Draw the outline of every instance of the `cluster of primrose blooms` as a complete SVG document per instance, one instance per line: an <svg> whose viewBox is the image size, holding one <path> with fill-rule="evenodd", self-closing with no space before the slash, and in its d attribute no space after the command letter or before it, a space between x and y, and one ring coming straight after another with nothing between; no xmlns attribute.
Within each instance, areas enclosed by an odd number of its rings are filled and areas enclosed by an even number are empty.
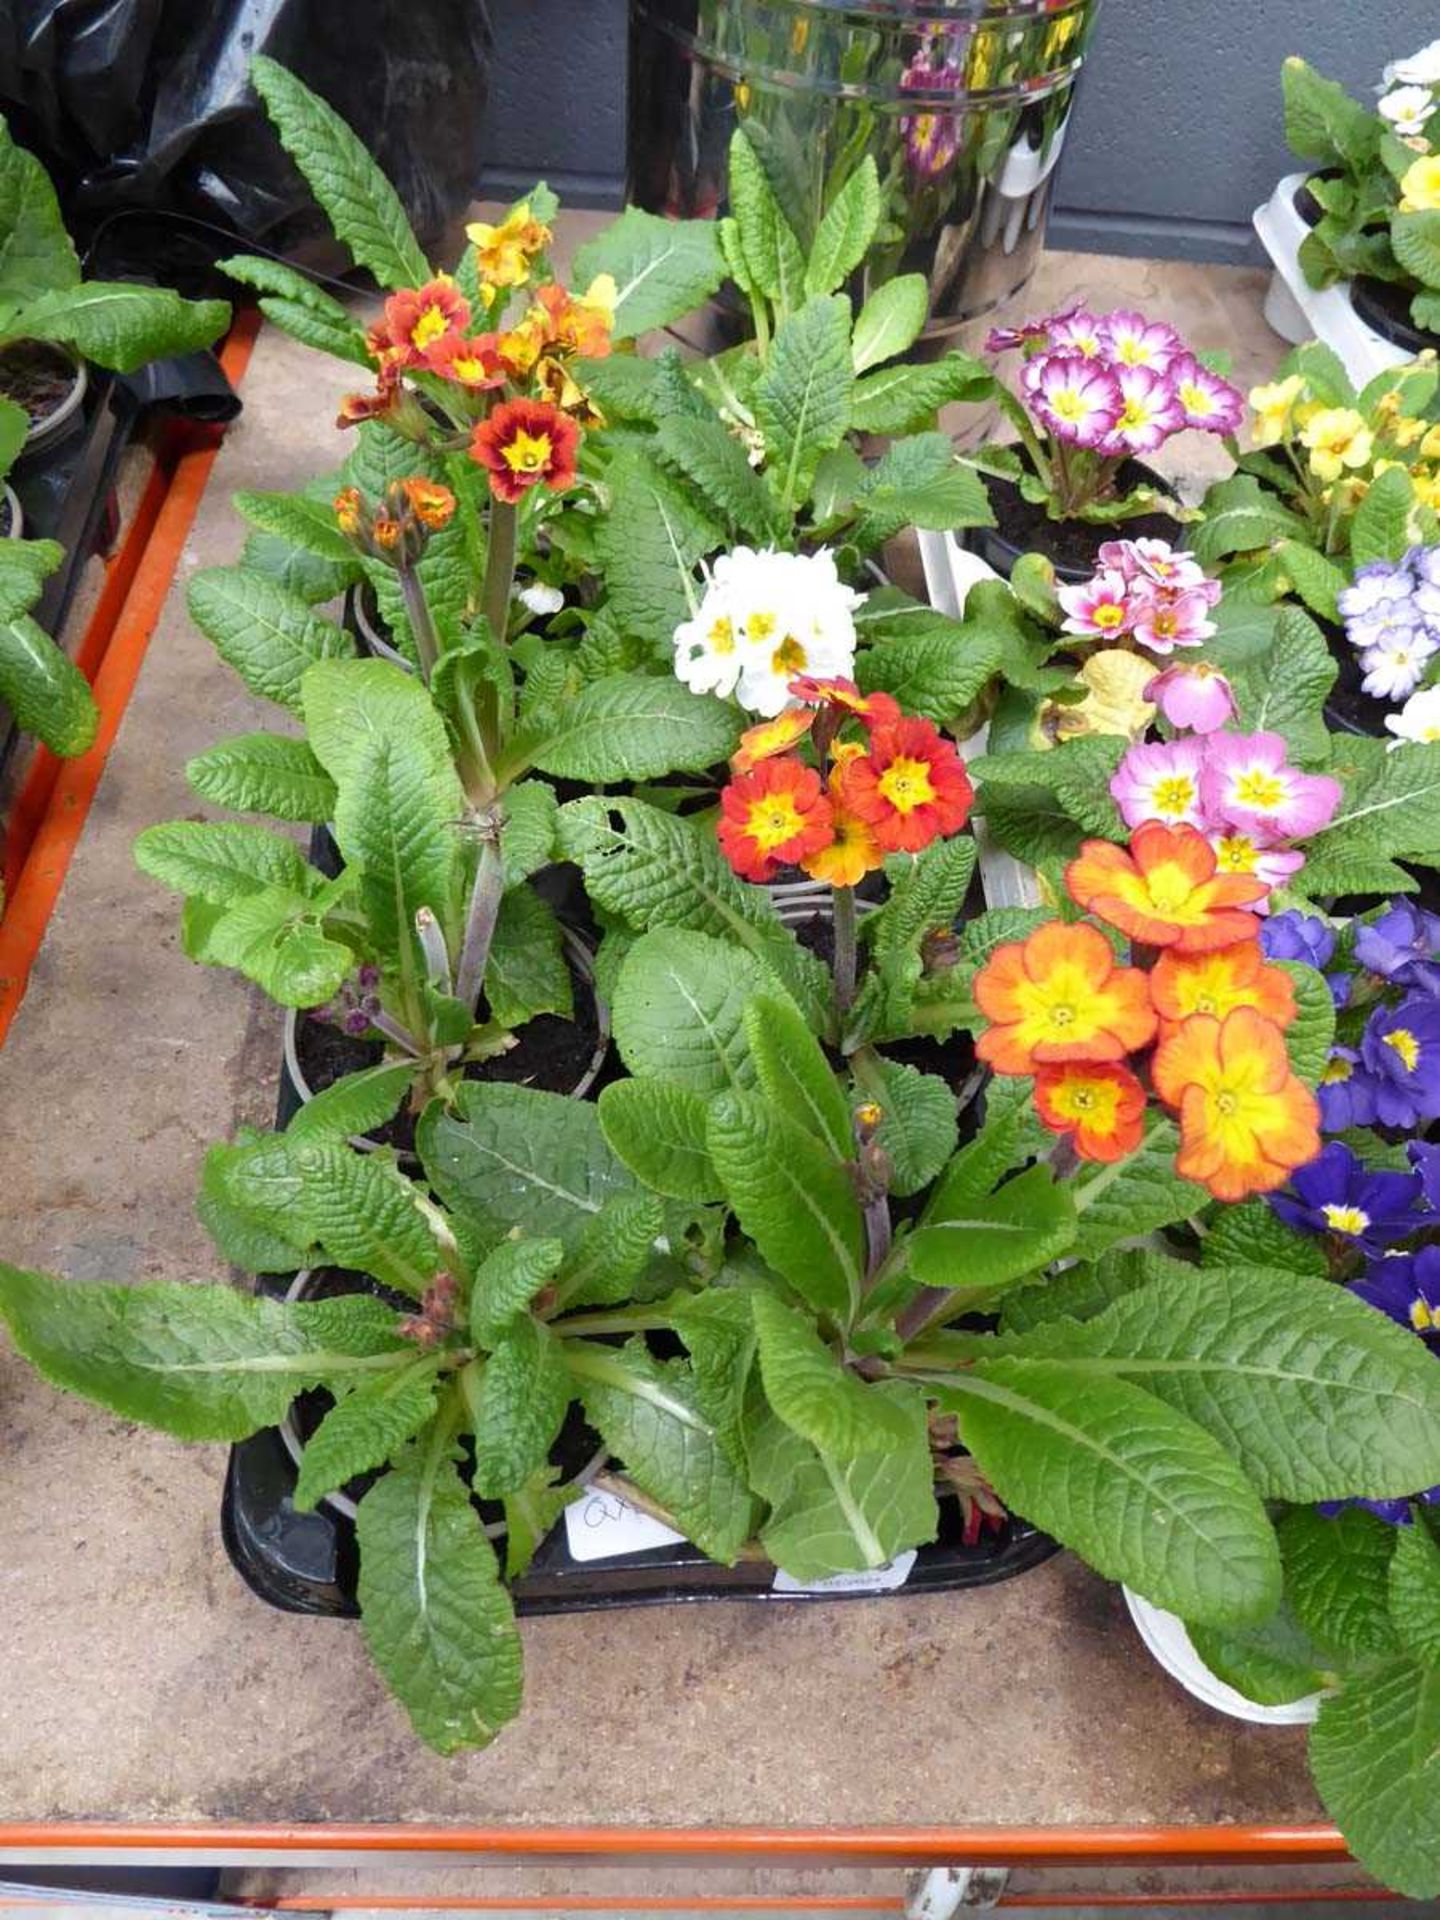
<svg viewBox="0 0 1440 1920"><path fill-rule="evenodd" d="M1393 389L1380 397L1368 417L1355 407L1329 405L1314 397L1303 374L1293 373L1282 380L1254 388L1248 397L1253 411L1252 440L1255 449L1274 449L1293 466L1301 496L1322 513L1342 516L1352 512L1381 473L1395 466L1409 470L1417 499L1428 506L1440 508L1440 424L1403 414L1401 395ZM1434 354L1427 350L1418 360L1432 360Z"/></svg>
<svg viewBox="0 0 1440 1920"><path fill-rule="evenodd" d="M1386 65L1378 111L1397 136L1419 156L1400 178L1400 212L1440 211L1440 156L1434 153L1431 122L1440 109L1440 40L1434 40L1415 54Z"/></svg>
<svg viewBox="0 0 1440 1920"><path fill-rule="evenodd" d="M1132 965L1120 964L1108 937L1092 922L1048 921L1024 940L999 947L974 978L974 999L991 1024L977 1041L977 1055L998 1074L1033 1077L1036 1110L1045 1127L1063 1136L1080 1159L1115 1162L1141 1145L1150 1091L1174 1113L1181 1137L1176 1169L1224 1202L1274 1190L1320 1151L1318 1101L1292 1070L1283 1033L1297 1014L1291 977L1264 957L1256 908L1269 889L1257 878L1219 872L1213 849L1197 828L1148 820L1134 830L1127 848L1102 840L1087 841L1065 871L1066 892L1077 907L1130 939Z"/></svg>
<svg viewBox="0 0 1440 1920"><path fill-rule="evenodd" d="M514 507L537 485L561 493L574 484L582 429L601 418L575 374L575 361L604 357L610 350L616 289L612 277L602 274L580 295L547 278L534 285L532 301L512 324L505 324L512 296L539 272L552 233L521 203L498 226L478 222L466 229L475 250L477 296L472 302L449 275L439 274L421 287L394 292L386 301L382 320L365 337L378 371L374 390L344 398L339 417L341 427L379 418L418 443L436 444L434 424L421 399L441 411L454 432L438 444L466 452L487 470L494 500Z"/></svg>

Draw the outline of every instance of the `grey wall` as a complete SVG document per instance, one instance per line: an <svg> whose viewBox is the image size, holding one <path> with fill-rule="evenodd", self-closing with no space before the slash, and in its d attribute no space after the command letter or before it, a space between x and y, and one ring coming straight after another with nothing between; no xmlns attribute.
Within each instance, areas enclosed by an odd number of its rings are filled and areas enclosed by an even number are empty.
<svg viewBox="0 0 1440 1920"><path fill-rule="evenodd" d="M1413 50L1440 33L1438 0L1114 0L1103 1L1060 176L1050 235L1055 244L1092 250L1238 262L1260 258L1249 217L1280 175L1295 168L1282 139L1279 72L1284 56L1299 51L1321 70L1363 93L1377 82L1385 60ZM487 189L502 195L544 174L572 205L618 205L625 173L626 0L490 0L497 44Z"/></svg>

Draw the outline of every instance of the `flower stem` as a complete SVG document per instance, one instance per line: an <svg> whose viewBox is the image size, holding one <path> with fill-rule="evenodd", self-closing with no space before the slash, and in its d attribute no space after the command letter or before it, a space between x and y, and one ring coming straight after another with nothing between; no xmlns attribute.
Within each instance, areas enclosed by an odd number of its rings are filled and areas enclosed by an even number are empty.
<svg viewBox="0 0 1440 1920"><path fill-rule="evenodd" d="M428 604L423 585L414 569L407 565L397 569L407 618L415 644L422 681L428 686L441 650L438 635Z"/></svg>
<svg viewBox="0 0 1440 1920"><path fill-rule="evenodd" d="M497 643L504 647L507 634L509 606L515 571L517 544L517 509L511 504L492 498L490 505L490 523L482 609Z"/></svg>
<svg viewBox="0 0 1440 1920"><path fill-rule="evenodd" d="M833 968L837 1006L842 1013L849 1008L855 994L857 962L857 919L854 890L847 886L832 889L833 909L834 949Z"/></svg>
<svg viewBox="0 0 1440 1920"><path fill-rule="evenodd" d="M483 980L503 894L503 862L499 844L502 821L498 811L493 811L479 822L481 837L476 871L468 906L460 960L456 975L455 995L467 1007L474 1007Z"/></svg>

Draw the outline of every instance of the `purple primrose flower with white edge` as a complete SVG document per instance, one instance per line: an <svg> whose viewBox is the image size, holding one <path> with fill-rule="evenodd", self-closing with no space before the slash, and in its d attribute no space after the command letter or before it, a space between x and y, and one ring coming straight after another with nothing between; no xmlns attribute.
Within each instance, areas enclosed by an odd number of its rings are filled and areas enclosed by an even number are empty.
<svg viewBox="0 0 1440 1920"><path fill-rule="evenodd" d="M1329 1235L1373 1254L1408 1236L1424 1223L1417 1211L1423 1188L1417 1175L1368 1170L1345 1143L1332 1140L1307 1165L1294 1172L1287 1190L1266 1196L1275 1215L1298 1231Z"/></svg>
<svg viewBox="0 0 1440 1920"><path fill-rule="evenodd" d="M1205 743L1195 738L1130 746L1108 786L1127 826L1133 829L1146 820L1159 820L1168 825L1203 825L1200 785Z"/></svg>
<svg viewBox="0 0 1440 1920"><path fill-rule="evenodd" d="M1184 345L1178 333L1166 323L1147 320L1143 314L1130 310L1116 310L1106 315L1095 327L1099 347L1109 359L1122 366L1147 368L1161 374L1167 373L1174 362L1184 354Z"/></svg>
<svg viewBox="0 0 1440 1920"><path fill-rule="evenodd" d="M1055 318L1050 329L1050 340L1053 350L1077 354L1089 360L1107 359L1101 325L1097 317L1082 306L1076 306Z"/></svg>
<svg viewBox="0 0 1440 1920"><path fill-rule="evenodd" d="M1336 1045L1330 1049L1316 1089L1321 1116L1321 1129L1327 1133L1341 1133L1352 1128L1373 1125L1375 1118L1375 1101L1373 1081L1362 1065L1360 1054L1355 1049Z"/></svg>
<svg viewBox="0 0 1440 1920"><path fill-rule="evenodd" d="M1187 427L1222 435L1237 433L1244 417L1244 400L1237 389L1191 354L1185 353L1176 359L1168 369L1168 377L1172 384Z"/></svg>
<svg viewBox="0 0 1440 1920"><path fill-rule="evenodd" d="M1166 376L1146 366L1118 365L1112 369L1122 395L1123 409L1101 449L1107 456L1122 455L1135 456L1155 451L1185 425L1185 417L1174 390Z"/></svg>
<svg viewBox="0 0 1440 1920"><path fill-rule="evenodd" d="M1354 957L1358 965L1392 983L1440 995L1440 917L1401 898L1375 920L1358 925L1354 946Z"/></svg>
<svg viewBox="0 0 1440 1920"><path fill-rule="evenodd" d="M1440 1246L1427 1245L1412 1253L1394 1253L1372 1261L1363 1277L1349 1283L1348 1290L1421 1337L1432 1350L1440 1350Z"/></svg>
<svg viewBox="0 0 1440 1920"><path fill-rule="evenodd" d="M1099 449L1114 429L1126 406L1117 377L1111 371L1076 352L1057 352L1026 364L1024 381L1037 417L1059 439L1087 449Z"/></svg>
<svg viewBox="0 0 1440 1920"><path fill-rule="evenodd" d="M1142 698L1159 708L1164 717L1173 727L1204 735L1216 732L1234 716L1236 710L1232 687L1225 675L1206 663L1198 662L1193 665L1180 665L1169 667L1149 681L1143 691Z"/></svg>
<svg viewBox="0 0 1440 1920"><path fill-rule="evenodd" d="M1379 1005L1372 1011L1361 1039L1362 1060L1374 1078L1378 1125L1390 1128L1413 1128L1420 1120L1440 1118L1440 999L1413 994L1394 1007Z"/></svg>

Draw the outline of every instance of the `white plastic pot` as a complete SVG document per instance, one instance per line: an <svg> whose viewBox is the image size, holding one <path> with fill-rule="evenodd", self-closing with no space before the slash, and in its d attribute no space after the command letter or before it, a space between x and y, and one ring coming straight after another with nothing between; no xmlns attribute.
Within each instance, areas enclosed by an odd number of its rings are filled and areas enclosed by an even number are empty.
<svg viewBox="0 0 1440 1920"><path fill-rule="evenodd" d="M1345 283L1317 290L1308 285L1299 263L1299 249L1309 229L1295 206L1295 195L1309 176L1298 171L1282 179L1269 200L1254 212L1253 224L1273 264L1274 273L1264 309L1266 320L1277 333L1294 345L1314 337L1337 353L1357 390L1388 369L1406 363L1412 356L1370 327L1356 312Z"/></svg>
<svg viewBox="0 0 1440 1920"><path fill-rule="evenodd" d="M10 521L6 537L13 539L23 538L24 516L20 501L9 484L0 485L0 489L10 510Z"/></svg>
<svg viewBox="0 0 1440 1920"><path fill-rule="evenodd" d="M1141 1598L1127 1587L1121 1587L1125 1602L1141 1639L1157 1663L1193 1697L1214 1710L1235 1718L1262 1724L1279 1725L1310 1724L1316 1719L1323 1695L1315 1692L1280 1706L1264 1706L1250 1700L1219 1678L1199 1657L1180 1618Z"/></svg>

